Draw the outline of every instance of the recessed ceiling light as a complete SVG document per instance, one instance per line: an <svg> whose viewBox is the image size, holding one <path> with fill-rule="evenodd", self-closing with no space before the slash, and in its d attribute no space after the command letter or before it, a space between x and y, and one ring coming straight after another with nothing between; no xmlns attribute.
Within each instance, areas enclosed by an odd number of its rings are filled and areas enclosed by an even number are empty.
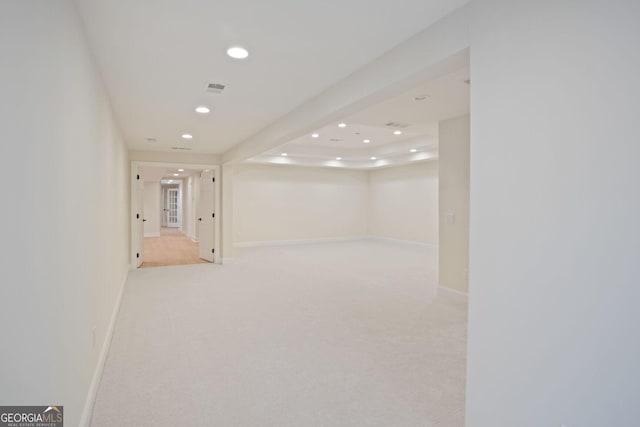
<svg viewBox="0 0 640 427"><path fill-rule="evenodd" d="M392 133L395 135L401 135L402 133L402 131L398 130L397 130Z"/></svg>
<svg viewBox="0 0 640 427"><path fill-rule="evenodd" d="M418 151L415 149L410 149L410 152L414 153Z"/></svg>
<svg viewBox="0 0 640 427"><path fill-rule="evenodd" d="M235 47L230 47L227 51L228 56L229 56L235 59L244 59L248 57L249 55L248 51L245 48L237 46L233 46Z"/></svg>
<svg viewBox="0 0 640 427"><path fill-rule="evenodd" d="M339 122L338 127L343 128L345 128L347 125L344 123L340 123Z"/></svg>
<svg viewBox="0 0 640 427"><path fill-rule="evenodd" d="M190 134L185 134L187 133L183 134L182 133L182 138L185 139L191 139L194 137Z"/></svg>
<svg viewBox="0 0 640 427"><path fill-rule="evenodd" d="M288 156L288 153L281 153L281 156L285 157Z"/></svg>
<svg viewBox="0 0 640 427"><path fill-rule="evenodd" d="M177 173L173 173L173 176L179 176L179 174Z"/></svg>
<svg viewBox="0 0 640 427"><path fill-rule="evenodd" d="M314 133L310 136L313 138L318 138L319 136L319 134L318 133Z"/></svg>
<svg viewBox="0 0 640 427"><path fill-rule="evenodd" d="M369 142L370 144L370 140L368 139L364 139L363 142L364 143L368 144Z"/></svg>
<svg viewBox="0 0 640 427"><path fill-rule="evenodd" d="M195 111L201 114L205 114L210 112L210 109L206 106L200 106L196 107Z"/></svg>
<svg viewBox="0 0 640 427"><path fill-rule="evenodd" d="M373 156L369 158L372 160L376 160L378 158L374 156Z"/></svg>
<svg viewBox="0 0 640 427"><path fill-rule="evenodd" d="M342 160L342 158L340 157L336 157L336 160Z"/></svg>
<svg viewBox="0 0 640 427"><path fill-rule="evenodd" d="M178 172L184 172L184 169L178 169Z"/></svg>

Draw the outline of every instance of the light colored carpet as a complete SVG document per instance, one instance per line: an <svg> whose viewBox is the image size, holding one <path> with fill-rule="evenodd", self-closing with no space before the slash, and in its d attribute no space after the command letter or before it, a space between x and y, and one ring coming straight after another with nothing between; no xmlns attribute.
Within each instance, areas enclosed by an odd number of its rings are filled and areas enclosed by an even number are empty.
<svg viewBox="0 0 640 427"><path fill-rule="evenodd" d="M145 237L143 243L143 262L140 268L163 266L181 265L192 264L207 263L208 261L199 258L199 244L186 237L179 229L173 228L161 227L160 237Z"/></svg>
<svg viewBox="0 0 640 427"><path fill-rule="evenodd" d="M463 427L466 351L466 304L436 296L437 251L416 245L370 241L353 242L243 249L233 265L193 265L136 270L130 274L94 410L92 426L416 426Z"/></svg>

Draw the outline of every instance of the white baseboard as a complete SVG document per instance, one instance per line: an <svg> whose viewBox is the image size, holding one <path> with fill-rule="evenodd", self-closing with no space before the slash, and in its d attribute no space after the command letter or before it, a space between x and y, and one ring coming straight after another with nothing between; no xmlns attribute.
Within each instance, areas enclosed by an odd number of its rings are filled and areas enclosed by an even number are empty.
<svg viewBox="0 0 640 427"><path fill-rule="evenodd" d="M443 286L438 286L438 296L444 296L452 298L461 302L468 302L468 293L457 290Z"/></svg>
<svg viewBox="0 0 640 427"><path fill-rule="evenodd" d="M144 233L144 237L160 237L160 232L151 232L149 233Z"/></svg>
<svg viewBox="0 0 640 427"><path fill-rule="evenodd" d="M128 275L128 270L123 280L121 286L107 329L105 337L94 372L87 395L80 421L79 426L84 427L88 427L90 423L96 396L109 350L113 334L116 321L120 308Z"/></svg>
<svg viewBox="0 0 640 427"><path fill-rule="evenodd" d="M260 247L265 246L297 245L302 244L310 244L323 243L347 241L362 240L367 238L367 236L351 236L347 237L334 237L330 238L308 239L285 240L265 241L257 241L235 242L233 246L235 248Z"/></svg>
<svg viewBox="0 0 640 427"><path fill-rule="evenodd" d="M224 265L227 264L232 264L234 262L234 258L230 258L229 257L225 258L221 258L220 260L220 264Z"/></svg>
<svg viewBox="0 0 640 427"><path fill-rule="evenodd" d="M196 243L200 242L199 241L195 236L191 235L186 235L190 240Z"/></svg>
<svg viewBox="0 0 640 427"><path fill-rule="evenodd" d="M366 238L370 240L383 241L396 243L411 244L434 249L438 249L440 245L433 244L414 241L398 239L386 237L376 236L367 236Z"/></svg>

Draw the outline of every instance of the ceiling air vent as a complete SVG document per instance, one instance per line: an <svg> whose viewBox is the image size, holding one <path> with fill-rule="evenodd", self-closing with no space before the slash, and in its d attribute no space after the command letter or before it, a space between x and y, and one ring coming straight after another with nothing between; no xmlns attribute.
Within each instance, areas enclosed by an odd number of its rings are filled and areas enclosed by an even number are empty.
<svg viewBox="0 0 640 427"><path fill-rule="evenodd" d="M334 142L338 142L342 140L341 139L335 138L331 138L330 141Z"/></svg>
<svg viewBox="0 0 640 427"><path fill-rule="evenodd" d="M193 149L189 147L188 147L171 147L171 150L180 150L189 151Z"/></svg>
<svg viewBox="0 0 640 427"><path fill-rule="evenodd" d="M219 94L222 93L226 86L225 84L217 83L208 83L207 90L208 92L213 93Z"/></svg>
<svg viewBox="0 0 640 427"><path fill-rule="evenodd" d="M385 126L388 127L398 129L403 129L409 127L409 124L402 123L398 122L394 122L393 121L385 123Z"/></svg>

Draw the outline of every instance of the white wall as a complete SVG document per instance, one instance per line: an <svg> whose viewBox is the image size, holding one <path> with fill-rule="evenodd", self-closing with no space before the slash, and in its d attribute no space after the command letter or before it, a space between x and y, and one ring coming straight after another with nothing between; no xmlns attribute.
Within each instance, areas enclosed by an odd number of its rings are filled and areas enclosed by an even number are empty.
<svg viewBox="0 0 640 427"><path fill-rule="evenodd" d="M315 239L362 236L367 233L368 179L366 172L304 167L272 165L239 165L234 169L233 184L233 219L234 243L242 245L250 242Z"/></svg>
<svg viewBox="0 0 640 427"><path fill-rule="evenodd" d="M156 237L160 235L161 217L161 193L160 182L146 181L144 183L144 219L147 219L144 223L144 233L145 237Z"/></svg>
<svg viewBox="0 0 640 427"><path fill-rule="evenodd" d="M375 236L438 245L438 162L423 162L415 164L369 171L369 234Z"/></svg>
<svg viewBox="0 0 640 427"><path fill-rule="evenodd" d="M51 1L5 1L0 4L0 139L0 169L4 180L16 183L5 187L5 209L0 210L0 222L5 225L2 238L4 250L0 262L0 302L0 335L3 341L0 356L0 404L64 404L65 425L78 426L111 317L128 270L128 236L129 230L127 153L115 124L108 101L86 45L72 1ZM96 333L95 346L91 337L94 326Z"/></svg>
<svg viewBox="0 0 640 427"><path fill-rule="evenodd" d="M182 230L185 234L185 235L193 240L196 240L196 210L195 208L197 201L195 190L195 182L198 178L193 175L191 175L183 180L183 226Z"/></svg>
<svg viewBox="0 0 640 427"><path fill-rule="evenodd" d="M640 166L640 132L638 125L640 90L640 24L640 2L619 0L595 1L545 1L481 0L474 4L471 52L471 228L467 411L467 427L510 426L633 426L640 420L639 332L640 316Z"/></svg>
<svg viewBox="0 0 640 427"><path fill-rule="evenodd" d="M470 132L470 122L469 115L448 120L439 123L439 211L440 222L439 226L440 234L439 259L439 284L444 287L468 293L469 242L469 200L470 184L469 180Z"/></svg>

